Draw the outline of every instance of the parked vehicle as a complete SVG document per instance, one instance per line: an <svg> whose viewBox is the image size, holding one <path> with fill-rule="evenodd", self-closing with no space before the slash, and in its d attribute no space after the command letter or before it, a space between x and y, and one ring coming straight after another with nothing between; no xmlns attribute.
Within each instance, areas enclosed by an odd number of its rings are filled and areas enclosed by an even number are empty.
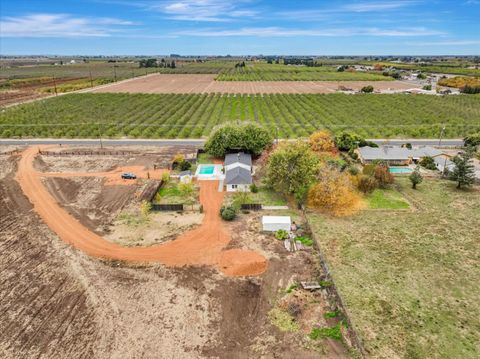
<svg viewBox="0 0 480 359"><path fill-rule="evenodd" d="M131 173L122 173L121 176L122 179L135 179L137 178L135 174Z"/></svg>

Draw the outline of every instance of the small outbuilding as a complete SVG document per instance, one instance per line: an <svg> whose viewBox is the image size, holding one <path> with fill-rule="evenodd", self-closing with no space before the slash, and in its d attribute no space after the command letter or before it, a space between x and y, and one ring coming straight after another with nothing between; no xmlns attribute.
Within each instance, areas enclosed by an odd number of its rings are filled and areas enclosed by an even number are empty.
<svg viewBox="0 0 480 359"><path fill-rule="evenodd" d="M263 216L262 219L262 227L263 231L275 232L281 229L283 230L290 231L291 225L291 217L289 216Z"/></svg>
<svg viewBox="0 0 480 359"><path fill-rule="evenodd" d="M193 176L190 170L186 170L188 171L183 171L179 173L179 179L181 183L191 183L193 179Z"/></svg>

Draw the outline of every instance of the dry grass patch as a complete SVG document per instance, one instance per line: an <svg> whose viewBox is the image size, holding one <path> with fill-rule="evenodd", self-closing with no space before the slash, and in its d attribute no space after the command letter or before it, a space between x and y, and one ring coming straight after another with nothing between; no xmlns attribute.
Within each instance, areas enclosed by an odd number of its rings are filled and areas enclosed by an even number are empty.
<svg viewBox="0 0 480 359"><path fill-rule="evenodd" d="M358 328L367 348L375 358L476 358L480 349L480 306L478 300L478 291L480 248L477 243L480 236L480 191L463 192L455 190L453 182L427 179L417 190L412 190L407 179L397 179L399 188L418 210L414 212L404 211L388 213L384 211L364 211L352 218L346 219L333 218L314 214L309 215L313 228L330 265L333 277L349 308L354 322Z"/></svg>

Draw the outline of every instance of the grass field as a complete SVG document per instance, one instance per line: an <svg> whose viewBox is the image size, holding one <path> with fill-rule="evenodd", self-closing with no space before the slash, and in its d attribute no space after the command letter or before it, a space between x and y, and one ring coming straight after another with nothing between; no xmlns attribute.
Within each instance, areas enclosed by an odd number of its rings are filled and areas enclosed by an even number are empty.
<svg viewBox="0 0 480 359"><path fill-rule="evenodd" d="M368 208L373 209L385 209L389 210L400 209L408 209L409 205L407 201L402 197L400 193L394 189L377 189L372 193L367 196L367 200Z"/></svg>
<svg viewBox="0 0 480 359"><path fill-rule="evenodd" d="M341 94L321 95L279 95L247 96L193 95L119 94L71 94L38 102L5 109L0 113L0 137L96 137L100 135L107 137L158 138L198 138L209 135L216 125L227 122L252 120L270 129L274 135L283 138L303 137L320 128L327 128L336 133L345 130L352 130L361 135L374 138L399 137L437 138L443 125L446 125L445 137L461 137L480 129L480 95L442 97L423 95L348 95Z"/></svg>
<svg viewBox="0 0 480 359"><path fill-rule="evenodd" d="M480 235L480 191L461 192L456 190L453 182L435 180L425 180L416 191L412 189L407 178L397 179L402 193L412 202L416 210L388 212L367 210L352 218L340 219L314 214L308 216L330 266L333 277L350 311L352 318L373 358L477 358L480 350L480 303L478 299L478 290L480 249L478 242Z"/></svg>

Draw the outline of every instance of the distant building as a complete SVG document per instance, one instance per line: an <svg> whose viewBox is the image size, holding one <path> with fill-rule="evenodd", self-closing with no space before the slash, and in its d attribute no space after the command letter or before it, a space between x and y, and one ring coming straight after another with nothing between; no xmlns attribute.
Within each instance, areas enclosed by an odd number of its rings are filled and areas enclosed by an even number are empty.
<svg viewBox="0 0 480 359"><path fill-rule="evenodd" d="M443 162L447 156L440 150L433 147L427 146L410 149L404 147L394 146L381 146L377 148L367 146L356 149L356 151L362 164L369 164L375 161L384 161L391 165L408 165L413 162L417 162L426 157L431 157L435 159L443 159Z"/></svg>
<svg viewBox="0 0 480 359"><path fill-rule="evenodd" d="M411 154L411 150L405 148L394 146L380 146L379 148L366 146L364 147L359 147L356 151L362 164L370 164L376 161L385 161L393 165L409 165L412 161Z"/></svg>

